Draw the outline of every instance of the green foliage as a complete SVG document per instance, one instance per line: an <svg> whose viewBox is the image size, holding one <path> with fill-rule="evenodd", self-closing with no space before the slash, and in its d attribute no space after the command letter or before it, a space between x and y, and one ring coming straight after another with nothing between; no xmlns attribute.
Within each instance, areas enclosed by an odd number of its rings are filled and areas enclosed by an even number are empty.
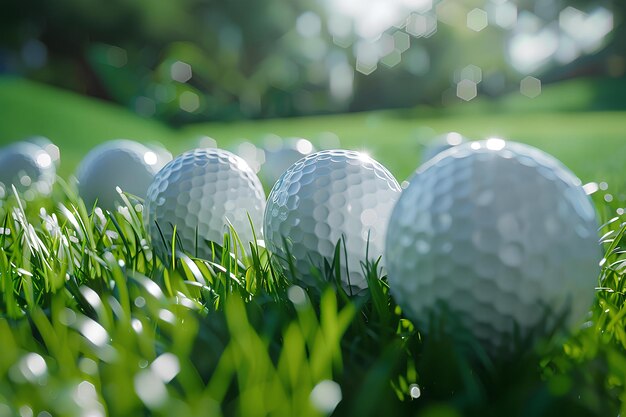
<svg viewBox="0 0 626 417"><path fill-rule="evenodd" d="M381 3L380 22L386 22L385 14L394 14L394 21L368 35L358 33L357 26L377 27L353 12L341 13L352 6L310 0L219 1L203 0L159 1L43 0L24 0L6 5L0 17L0 70L111 101L138 112L178 126L193 121L223 120L319 114L349 110L356 111L428 105L440 107L442 102L457 102L455 82L464 68L473 64L481 69L479 93L494 97L519 88L520 73L510 63L508 46L511 34L520 29L498 27L496 14L486 1L448 3L444 2L422 3ZM623 75L623 7L620 2L605 2L603 6L615 11L613 40L607 39L608 47L566 66L553 62L545 64L556 69L545 78L558 80L582 74ZM539 28L557 28L559 13L570 4L588 13L596 7L591 2L569 0L552 7L541 6L541 0L517 2L515 12L520 14L520 28L531 12ZM489 11L490 25L478 33L468 29L466 17L474 7ZM624 108L622 97L610 90L589 103L589 107ZM434 19L436 33L423 33L413 21L415 17ZM193 72L176 75L176 62L184 63ZM312 28L307 30L297 19L313 15ZM541 76L542 67L530 72ZM374 7L373 3L361 5L363 9ZM577 43L577 50L587 48Z"/></svg>
<svg viewBox="0 0 626 417"><path fill-rule="evenodd" d="M321 272L320 286L304 288L291 285L283 273L273 267L269 254L260 245L252 243L247 257L234 230L228 232L210 260L199 259L175 250L172 263L165 265L154 256L141 222L141 211L123 208L113 213L86 208L69 187L59 187L54 200L26 204L13 196L3 203L0 242L0 339L4 343L0 360L0 415L37 414L44 410L53 415L227 415L328 415L367 415L474 416L614 415L625 411L626 377L623 282L625 269L626 217L615 214L625 200L617 193L612 201L608 192L593 194L605 224L601 229L606 255L602 263L597 300L586 322L572 334L556 336L498 361L452 342L448 335L435 329L424 339L394 303L377 261L364 262L370 289L363 295L351 298L338 284L342 272L336 261Z"/></svg>

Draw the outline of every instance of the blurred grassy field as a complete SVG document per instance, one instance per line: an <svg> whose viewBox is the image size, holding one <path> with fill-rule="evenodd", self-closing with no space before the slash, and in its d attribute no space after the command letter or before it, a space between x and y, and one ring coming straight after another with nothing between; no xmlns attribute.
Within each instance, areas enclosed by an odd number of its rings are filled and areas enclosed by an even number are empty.
<svg viewBox="0 0 626 417"><path fill-rule="evenodd" d="M307 137L315 142L328 133L338 136L343 147L366 150L386 165L402 181L417 167L423 146L432 135L456 130L474 140L495 136L532 144L558 157L585 181L598 180L626 175L626 112L594 111L580 111L581 109L598 107L590 104L594 91L594 84L583 80L549 87L537 99L528 99L515 92L496 103L485 100L459 105L447 112L437 112L430 109L416 109L408 111L386 111L300 118L191 125L177 131L156 121L139 117L125 109L100 101L19 79L4 77L0 81L0 145L36 134L47 136L60 146L62 154L61 176L66 176L72 173L81 158L91 147L104 140L122 137L147 142L160 142L176 154L193 147L196 138L205 135L215 138L220 147L227 148L238 140L258 141L266 134Z"/></svg>

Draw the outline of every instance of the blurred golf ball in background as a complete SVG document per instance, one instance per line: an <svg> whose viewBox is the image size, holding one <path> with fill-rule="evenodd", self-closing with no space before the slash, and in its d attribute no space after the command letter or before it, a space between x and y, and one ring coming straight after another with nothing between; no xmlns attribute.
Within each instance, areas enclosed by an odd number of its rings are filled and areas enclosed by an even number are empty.
<svg viewBox="0 0 626 417"><path fill-rule="evenodd" d="M454 146L458 146L467 141L467 139L460 134L456 132L450 132L445 134L437 136L429 141L422 151L421 162L424 163L431 159L443 151L448 149Z"/></svg>
<svg viewBox="0 0 626 417"><path fill-rule="evenodd" d="M228 151L217 149L196 149L182 154L165 166L155 177L149 188L145 202L144 220L154 246L158 254L165 259L171 254L171 244L175 227L177 240L185 251L200 258L210 259L212 255L209 242L223 243L224 234L229 232L229 225L233 226L246 249L254 239L250 221L254 226L257 237L262 238L262 223L265 204L265 194L257 176L242 158Z"/></svg>
<svg viewBox="0 0 626 417"><path fill-rule="evenodd" d="M310 154L316 150L308 139L294 137L283 139L275 135L270 135L265 138L263 142L264 162L261 166L260 175L261 178L270 188L278 179L290 166L303 157Z"/></svg>
<svg viewBox="0 0 626 417"><path fill-rule="evenodd" d="M55 166L50 155L39 146L33 143L27 142L16 142L0 149L0 199L13 194L12 187L13 185L23 199L31 200L38 195L49 195L56 178L56 171Z"/></svg>
<svg viewBox="0 0 626 417"><path fill-rule="evenodd" d="M387 234L385 255L391 292L397 302L423 332L432 328L431 318L458 324L490 351L510 348L515 332L523 338L554 326L563 312L568 325L581 320L590 307L598 274L598 263L601 257L598 243L596 215L591 201L582 188L580 180L556 159L534 147L498 139L489 139L452 148L419 168L393 210Z"/></svg>
<svg viewBox="0 0 626 417"><path fill-rule="evenodd" d="M342 283L348 292L357 293L366 288L367 284L361 265L366 259L375 260L382 256L387 222L393 206L400 194L400 187L390 172L379 163L364 153L345 150L329 150L315 153L302 158L288 169L275 184L269 196L264 219L264 233L267 247L275 255L273 259L288 273L287 252L283 242L287 242L287 248L300 279L310 286L316 284L310 273L311 263L321 269L325 261L332 262L337 243L344 237L346 242L341 251Z"/></svg>
<svg viewBox="0 0 626 417"><path fill-rule="evenodd" d="M103 209L112 210L122 202L120 195L116 188L143 199L154 176L172 157L162 152L158 154L153 150L140 143L123 139L119 139L102 143L91 150L82 161L77 169L78 191L88 208L92 207L97 201L97 205Z"/></svg>

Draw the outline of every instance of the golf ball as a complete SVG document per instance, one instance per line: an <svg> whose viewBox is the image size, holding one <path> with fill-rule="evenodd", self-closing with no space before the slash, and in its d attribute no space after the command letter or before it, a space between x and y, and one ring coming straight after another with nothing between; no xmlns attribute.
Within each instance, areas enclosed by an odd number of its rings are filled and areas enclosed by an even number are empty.
<svg viewBox="0 0 626 417"><path fill-rule="evenodd" d="M197 257L207 259L211 258L211 248L207 242L223 243L224 234L228 232L231 224L246 249L255 238L249 221L254 225L256 234L260 238L262 234L261 226L265 204L265 195L259 179L244 160L230 152L219 149L196 149L182 154L165 166L155 177L149 188L145 204L144 220L157 253L164 259L170 254L174 228L176 228L176 241L180 242L183 250Z"/></svg>
<svg viewBox="0 0 626 417"><path fill-rule="evenodd" d="M462 135L456 132L450 132L443 135L438 136L431 140L425 147L422 153L421 162L424 163L431 159L435 156L441 152L446 150L454 146L458 146L467 141Z"/></svg>
<svg viewBox="0 0 626 417"><path fill-rule="evenodd" d="M289 270L288 252L298 275L294 277L308 285L315 285L314 279L310 273L312 265L323 270L324 261L332 262L337 244L344 237L341 253L342 283L348 292L357 293L368 287L361 264L368 258L374 260L382 256L387 222L392 209L401 191L397 181L387 169L366 154L347 150L328 150L318 152L302 158L288 169L275 184L269 196L264 219L264 233L267 247L274 253L275 262L285 270Z"/></svg>
<svg viewBox="0 0 626 417"><path fill-rule="evenodd" d="M12 194L12 187L13 185L21 196L27 200L31 200L38 195L47 195L51 192L56 176L56 172L54 164L49 154L43 150L40 146L27 142L17 142L0 149L0 199Z"/></svg>
<svg viewBox="0 0 626 417"><path fill-rule="evenodd" d="M600 255L594 206L583 190L579 179L555 158L533 147L499 139L490 139L486 141L469 143L445 151L418 169L393 210L388 228L385 252L391 293L408 317L414 319L419 329L428 331L436 318L445 318L466 331L457 333L471 336L489 351L512 350L515 337L535 337L555 328L558 320L564 317L567 326L583 318L593 299Z"/></svg>
<svg viewBox="0 0 626 417"><path fill-rule="evenodd" d="M315 150L311 142L306 139L300 138L291 138L283 139L277 136L269 136L264 142L263 151L264 149L264 162L261 167L260 174L263 181L271 187L278 179L290 166L303 157L310 154Z"/></svg>
<svg viewBox="0 0 626 417"><path fill-rule="evenodd" d="M130 140L119 139L106 142L95 147L87 154L79 166L76 175L79 193L88 208L95 204L104 209L113 210L119 204L123 204L117 189L143 199L154 176L171 158L157 153L144 145Z"/></svg>

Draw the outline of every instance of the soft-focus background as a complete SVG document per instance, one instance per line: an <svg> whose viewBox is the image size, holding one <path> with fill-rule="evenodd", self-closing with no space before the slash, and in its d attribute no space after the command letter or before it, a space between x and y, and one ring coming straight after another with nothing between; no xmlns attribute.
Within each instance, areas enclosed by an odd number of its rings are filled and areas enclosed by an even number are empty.
<svg viewBox="0 0 626 417"><path fill-rule="evenodd" d="M215 139L221 148L245 141L258 143L267 135L306 137L319 147L338 145L369 150L402 180L415 168L424 145L435 135L454 130L474 139L499 136L531 143L555 154L587 181L624 165L626 140L626 26L626 3L622 1L544 0L299 0L227 1L193 0L176 1L28 0L4 3L0 20L0 143L8 143L32 135L45 135L60 146L63 157L60 175L70 175L83 154L97 142L120 137L162 143L176 153L203 143L198 139L205 136Z"/></svg>

